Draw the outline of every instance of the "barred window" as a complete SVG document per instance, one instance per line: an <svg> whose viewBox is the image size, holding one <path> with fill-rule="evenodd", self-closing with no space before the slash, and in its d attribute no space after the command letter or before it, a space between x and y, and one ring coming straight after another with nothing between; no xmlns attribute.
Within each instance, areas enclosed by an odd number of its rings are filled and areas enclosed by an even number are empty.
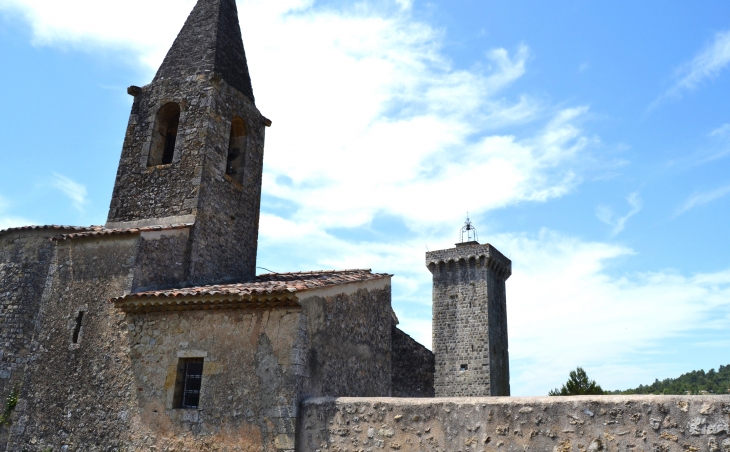
<svg viewBox="0 0 730 452"><path fill-rule="evenodd" d="M204 360L203 358L183 358L179 360L176 384L175 397L175 408L194 409L199 407Z"/></svg>

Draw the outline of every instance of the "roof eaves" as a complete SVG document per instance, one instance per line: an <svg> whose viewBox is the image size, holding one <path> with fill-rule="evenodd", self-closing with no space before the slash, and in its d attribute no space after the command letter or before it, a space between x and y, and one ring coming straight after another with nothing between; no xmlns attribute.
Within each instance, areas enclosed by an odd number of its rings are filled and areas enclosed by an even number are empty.
<svg viewBox="0 0 730 452"><path fill-rule="evenodd" d="M146 232L166 231L171 230L183 229L192 227L195 223L182 223L180 224L176 224L161 226L151 226L135 228L117 229L109 229L101 228L93 230L61 235L53 237L49 240L56 241L64 241L73 239L96 238L138 234Z"/></svg>
<svg viewBox="0 0 730 452"><path fill-rule="evenodd" d="M0 230L0 235L17 232L36 231L62 231L85 232L89 232L99 230L103 228L102 226L87 226L89 227L81 226L55 225L30 225L28 226L16 227Z"/></svg>
<svg viewBox="0 0 730 452"><path fill-rule="evenodd" d="M243 295L239 294L212 293L195 295L170 292L155 295L149 294L131 294L126 296L111 299L115 307L128 314L154 312L169 311L207 310L258 309L268 309L280 307L300 307L299 301L291 291L276 293L252 294Z"/></svg>

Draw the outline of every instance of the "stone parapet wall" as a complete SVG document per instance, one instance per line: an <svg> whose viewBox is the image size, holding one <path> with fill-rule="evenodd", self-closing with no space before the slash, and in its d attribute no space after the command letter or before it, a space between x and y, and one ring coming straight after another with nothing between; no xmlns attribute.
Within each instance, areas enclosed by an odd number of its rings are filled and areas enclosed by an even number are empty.
<svg viewBox="0 0 730 452"><path fill-rule="evenodd" d="M310 399L301 404L296 451L301 452L397 450L401 451L438 452L474 451L515 452L543 451L548 452L730 452L730 396L578 396L568 397L398 399L394 398L326 398Z"/></svg>

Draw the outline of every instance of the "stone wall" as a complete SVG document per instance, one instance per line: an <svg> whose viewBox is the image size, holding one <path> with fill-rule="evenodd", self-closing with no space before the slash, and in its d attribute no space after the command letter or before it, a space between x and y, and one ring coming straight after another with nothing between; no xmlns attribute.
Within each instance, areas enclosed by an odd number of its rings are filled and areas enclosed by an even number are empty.
<svg viewBox="0 0 730 452"><path fill-rule="evenodd" d="M393 397L434 397L434 383L435 361L433 353L394 325L392 329L392 374L391 381Z"/></svg>
<svg viewBox="0 0 730 452"><path fill-rule="evenodd" d="M338 399L310 399L302 404L297 452L345 452L389 450L428 452L486 451L495 452L730 452L730 396L579 396L575 397L391 399L342 398Z"/></svg>
<svg viewBox="0 0 730 452"><path fill-rule="evenodd" d="M24 378L24 368L32 356L32 336L37 319L41 296L53 253L53 246L48 237L65 230L55 228L52 232L41 230L6 232L0 234L0 403L4 404L7 397ZM8 429L0 426L0 446L6 443Z"/></svg>
<svg viewBox="0 0 730 452"><path fill-rule="evenodd" d="M132 375L125 317L110 304L108 299L129 293L141 277L146 285L157 286L168 284L167 278L178 271L178 257L184 257L187 240L187 228L148 234L131 234L101 237L89 237L53 242L39 234L30 236L42 241L37 249L33 243L17 239L5 250L26 248L26 259L46 264L35 272L34 267L22 262L16 251L13 260L16 270L26 267L27 272L17 279L19 286L34 289L21 293L38 313L23 324L22 341L17 343L24 353L20 399L12 418L13 426L1 430L5 436L9 430L8 450L43 450L47 447L73 446L72 450L94 450L95 446L119 447L129 443L130 414L136 410L136 387ZM2 279L10 284L13 278Z"/></svg>
<svg viewBox="0 0 730 452"><path fill-rule="evenodd" d="M138 450L238 450L272 451L293 449L298 398L302 382L302 368L297 366L301 323L300 308L291 309L163 312L127 316L126 320L127 338L131 358L134 383L132 397L137 409L129 413L130 442ZM203 377L199 409L174 409L175 384L178 370L178 361L183 358L204 358Z"/></svg>
<svg viewBox="0 0 730 452"><path fill-rule="evenodd" d="M197 207L198 213L192 239L190 284L203 284L245 280L256 275L256 262L265 134L264 119L250 100L223 81L214 81L210 90L209 111L196 128L205 128L208 139L205 162L201 176L201 192ZM228 148L233 116L241 117L245 123L247 134L245 140L243 176L230 176L226 174Z"/></svg>
<svg viewBox="0 0 730 452"><path fill-rule="evenodd" d="M458 245L452 249L429 252L426 256L426 263L433 276L433 351L436 357L435 394L440 397L453 396L500 396L509 395L509 368L505 281L511 273L511 262L492 246L471 242Z"/></svg>
<svg viewBox="0 0 730 452"><path fill-rule="evenodd" d="M180 228L180 229L146 232L141 233L135 257L134 279L131 288L133 292L181 287L188 278L188 274L190 255L190 228Z"/></svg>
<svg viewBox="0 0 730 452"><path fill-rule="evenodd" d="M76 241L58 242L42 296L40 314L33 336L32 358L26 368L26 376L13 420L8 451L21 451L59 450L64 444L73 450L98 450L102 444L118 448L128 442L129 415L134 409L135 388L129 370L131 365L123 327L124 319L108 301L110 294L121 294L130 289L134 261L139 235L129 235L99 240L88 239ZM84 313L76 344L73 339L80 312Z"/></svg>
<svg viewBox="0 0 730 452"><path fill-rule="evenodd" d="M347 395L367 397L391 396L391 327L394 321L394 315L391 308L391 288L389 279L368 283L357 283L334 287L323 291L313 291L302 294L303 313L306 318L308 353L306 357L309 377L302 396L338 396Z"/></svg>
<svg viewBox="0 0 730 452"><path fill-rule="evenodd" d="M223 450L278 452L294 450L299 402L307 395L339 395L386 396L390 394L391 327L394 318L390 306L390 280L354 283L302 292L301 307L256 309L207 310L164 311L124 315L109 299L128 292L139 281L141 268L151 269L145 284L154 286L166 283L153 277L175 271L177 260L163 257L183 255L178 249L186 243L187 228L177 230L57 241L49 268L18 405L12 417L7 450L35 452L50 450L76 451ZM180 359L202 358L204 362L200 406L196 409L176 408L176 383Z"/></svg>

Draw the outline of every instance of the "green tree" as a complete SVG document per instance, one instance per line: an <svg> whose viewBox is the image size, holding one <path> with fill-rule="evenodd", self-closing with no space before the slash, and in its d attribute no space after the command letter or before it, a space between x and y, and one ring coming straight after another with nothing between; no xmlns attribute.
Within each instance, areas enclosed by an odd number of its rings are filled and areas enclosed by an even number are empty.
<svg viewBox="0 0 730 452"><path fill-rule="evenodd" d="M571 371L569 375L569 380L559 389L554 389L549 392L549 396L591 395L600 395L605 393L600 386L593 380L589 380L585 370L579 367L574 371Z"/></svg>

